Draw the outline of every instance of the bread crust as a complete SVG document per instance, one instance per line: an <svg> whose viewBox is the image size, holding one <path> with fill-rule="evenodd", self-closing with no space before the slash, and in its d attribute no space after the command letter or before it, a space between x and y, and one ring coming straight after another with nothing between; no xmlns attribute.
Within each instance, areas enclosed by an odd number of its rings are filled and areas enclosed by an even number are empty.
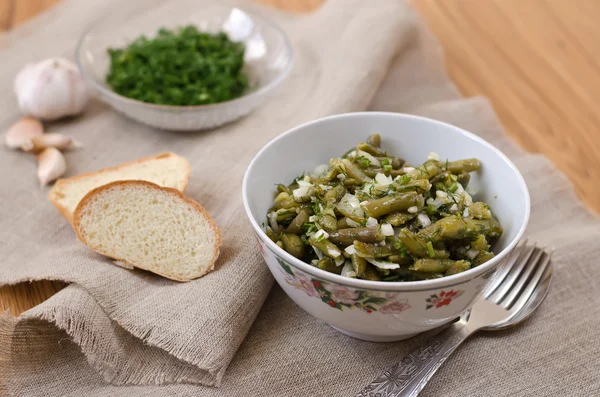
<svg viewBox="0 0 600 397"><path fill-rule="evenodd" d="M134 267L152 272L169 279L181 282L186 282L203 276L214 269L214 265L219 255L222 241L220 231L210 214L197 202L183 195L183 193L176 189L167 187L162 187L151 182L140 180L125 180L112 182L94 189L87 193L82 199L74 212L73 221L73 227L79 240L89 248L96 252L115 260L130 264ZM187 279L174 277L170 275L160 273L146 268L142 265L130 262L123 258L114 257L104 252L89 245L88 244L80 231L81 214L85 205L91 199L97 194L110 189L115 186L144 186L172 194L177 196L192 206L206 219L215 235L215 242L213 250L212 266L202 273L195 277Z"/></svg>
<svg viewBox="0 0 600 397"><path fill-rule="evenodd" d="M191 167L187 159L172 152L166 152L153 156L143 157L132 161L126 162L116 166L104 168L96 171L79 174L69 178L64 178L58 179L48 193L48 198L55 208L73 225L73 214L70 213L69 209L61 205L59 201L60 200L59 193L62 189L63 186L76 182L81 179L108 172L117 172L122 168L144 162L175 156L184 160L186 168L185 173L186 177L181 192L184 192L188 185L191 172Z"/></svg>

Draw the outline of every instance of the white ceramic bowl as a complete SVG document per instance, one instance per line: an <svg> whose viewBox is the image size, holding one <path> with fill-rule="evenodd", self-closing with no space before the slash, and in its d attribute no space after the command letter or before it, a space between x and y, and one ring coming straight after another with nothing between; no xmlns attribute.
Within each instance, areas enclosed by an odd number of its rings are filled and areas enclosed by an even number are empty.
<svg viewBox="0 0 600 397"><path fill-rule="evenodd" d="M427 118L395 113L363 112L328 117L302 125L284 133L265 146L251 162L243 182L243 198L246 211L258 240L260 249L271 272L282 289L304 310L350 336L371 341L389 341L400 340L449 322L472 305L500 263L504 261L523 235L529 219L530 199L526 185L519 171L507 157L486 141L457 127ZM477 267L459 274L438 279L412 282L382 282L347 278L318 269L293 257L271 241L261 227L272 204L275 192L275 183L289 183L297 176L341 154L374 132L381 135L383 149L414 164L421 164L430 152L438 152L443 159L479 158L483 169L472 175L469 188L475 190L474 199L484 201L490 205L504 229L503 235L492 249L496 254L495 258Z"/></svg>
<svg viewBox="0 0 600 397"><path fill-rule="evenodd" d="M243 117L261 105L278 85L285 79L292 67L293 61L292 47L285 33L272 22L250 10L217 2L210 5L194 0L167 1L159 7L146 6L131 13L108 16L102 19L86 31L77 46L76 59L81 72L88 85L101 99L123 114L142 123L158 128L174 130L198 130L216 127ZM161 27L172 28L194 24L202 31L214 32L225 31L232 40L244 42L246 46L245 59L245 69L250 78L251 89L240 98L215 104L198 106L172 106L151 104L128 98L115 93L104 81L110 65L107 49L124 47L142 34L152 38Z"/></svg>

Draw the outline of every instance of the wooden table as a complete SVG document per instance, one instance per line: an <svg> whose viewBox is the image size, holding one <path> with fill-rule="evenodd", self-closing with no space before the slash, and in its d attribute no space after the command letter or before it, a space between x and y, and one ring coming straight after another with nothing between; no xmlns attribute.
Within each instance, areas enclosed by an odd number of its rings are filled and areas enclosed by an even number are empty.
<svg viewBox="0 0 600 397"><path fill-rule="evenodd" d="M528 151L542 153L553 161L571 180L580 197L591 208L600 213L600 56L596 55L600 39L600 0L414 0L415 5L443 45L447 56L447 66L451 76L465 96L482 95L491 99L508 133ZM53 282L37 282L10 287L0 288L0 310L8 309L15 316L41 302L62 288L65 284ZM8 30L61 0L0 0L0 30ZM259 0L265 3L290 10L304 11L316 8L325 0Z"/></svg>

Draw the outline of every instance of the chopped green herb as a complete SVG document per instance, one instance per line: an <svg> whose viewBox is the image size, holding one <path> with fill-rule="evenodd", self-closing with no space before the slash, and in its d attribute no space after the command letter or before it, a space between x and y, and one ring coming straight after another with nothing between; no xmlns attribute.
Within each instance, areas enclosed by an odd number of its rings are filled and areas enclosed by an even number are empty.
<svg viewBox="0 0 600 397"><path fill-rule="evenodd" d="M388 164L384 164L386 165L383 165L383 169L384 171L388 171L388 172L392 170L394 168L390 165Z"/></svg>
<svg viewBox="0 0 600 397"><path fill-rule="evenodd" d="M400 177L399 181L401 185L405 185L409 183L411 181L412 177L410 175L406 174Z"/></svg>
<svg viewBox="0 0 600 397"><path fill-rule="evenodd" d="M166 105L187 106L203 105L227 101L242 96L249 86L248 76L243 72L245 44L231 41L225 33L210 33L200 32L193 24L172 30L161 28L153 39L141 36L123 48L109 48L110 66L106 81L113 91L126 97L149 103Z"/></svg>
<svg viewBox="0 0 600 397"><path fill-rule="evenodd" d="M432 242L430 241L429 240L426 244L427 250L430 257L433 258L435 257L435 253Z"/></svg>
<svg viewBox="0 0 600 397"><path fill-rule="evenodd" d="M371 165L371 161L367 158L363 156L361 156L357 158L362 168L367 168Z"/></svg>

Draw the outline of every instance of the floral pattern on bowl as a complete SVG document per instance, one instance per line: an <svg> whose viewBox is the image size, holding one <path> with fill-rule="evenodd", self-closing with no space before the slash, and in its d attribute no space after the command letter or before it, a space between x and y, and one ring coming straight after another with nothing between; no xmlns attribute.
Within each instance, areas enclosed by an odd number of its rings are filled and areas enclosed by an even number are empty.
<svg viewBox="0 0 600 397"><path fill-rule="evenodd" d="M378 312L385 314L398 314L410 308L407 299L398 299L399 294L391 292L378 292L356 289L328 282L310 277L306 274L298 271L294 272L290 266L280 258L276 258L282 270L282 273L287 284L306 293L308 296L320 298L325 303L332 307L340 310L349 309L356 309L361 310L367 313Z"/></svg>
<svg viewBox="0 0 600 397"><path fill-rule="evenodd" d="M440 308L448 305L455 299L462 295L464 291L460 290L452 290L446 291L442 291L438 294L433 294L428 298L426 300L427 303L426 308L427 310L433 308Z"/></svg>

